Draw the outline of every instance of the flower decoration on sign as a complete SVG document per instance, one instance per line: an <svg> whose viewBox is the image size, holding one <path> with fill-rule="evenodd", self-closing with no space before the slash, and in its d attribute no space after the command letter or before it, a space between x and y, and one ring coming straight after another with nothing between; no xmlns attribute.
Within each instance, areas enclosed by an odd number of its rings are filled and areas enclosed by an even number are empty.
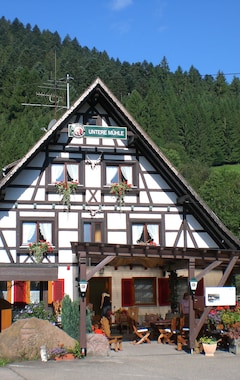
<svg viewBox="0 0 240 380"><path fill-rule="evenodd" d="M48 242L41 240L39 242L29 243L29 249L30 255L34 257L36 262L39 263L42 261L44 254L46 254L48 252L54 251L52 245Z"/></svg>
<svg viewBox="0 0 240 380"><path fill-rule="evenodd" d="M124 198L127 192L131 191L132 187L133 186L126 181L122 181L124 182L117 183L113 183L111 186L110 193L116 196L117 202L119 204L120 208L124 203Z"/></svg>
<svg viewBox="0 0 240 380"><path fill-rule="evenodd" d="M62 195L62 201L63 205L67 205L67 206L69 209L71 205L70 202L70 195L75 193L78 185L78 182L74 181L59 181L61 182L57 182L55 185L57 189L58 194Z"/></svg>

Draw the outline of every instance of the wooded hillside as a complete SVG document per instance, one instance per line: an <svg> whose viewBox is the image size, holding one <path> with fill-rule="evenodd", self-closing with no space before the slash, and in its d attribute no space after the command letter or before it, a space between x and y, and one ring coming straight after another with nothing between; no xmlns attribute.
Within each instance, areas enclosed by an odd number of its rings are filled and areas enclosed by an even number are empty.
<svg viewBox="0 0 240 380"><path fill-rule="evenodd" d="M217 173L209 169L214 166L226 164L236 164L240 162L240 80L235 77L230 84L221 72L216 78L209 75L201 77L197 69L192 66L187 73L180 68L171 73L165 56L156 67L146 61L131 64L110 58L106 52L99 52L95 49L90 50L86 47L82 47L76 39L71 40L67 35L62 41L58 33L52 33L47 30L41 31L37 26L23 25L17 18L12 24L2 16L0 23L0 128L1 137L0 169L23 156L26 152L40 137L52 119L58 119L65 110L66 104L66 77L70 74L70 102L75 101L80 95L96 78L100 77L179 170L229 228L239 237L240 212L239 195L240 173L226 170ZM22 104L42 104L50 106L26 106Z"/></svg>

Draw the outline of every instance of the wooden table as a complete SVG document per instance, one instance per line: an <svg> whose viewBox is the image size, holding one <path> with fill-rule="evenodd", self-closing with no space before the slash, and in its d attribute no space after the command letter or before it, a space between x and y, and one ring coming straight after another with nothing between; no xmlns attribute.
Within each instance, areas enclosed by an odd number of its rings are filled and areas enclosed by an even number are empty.
<svg viewBox="0 0 240 380"><path fill-rule="evenodd" d="M151 324L156 329L157 329L159 334L158 339L157 338L158 343L162 343L162 339L164 343L167 343L172 344L171 338L173 334L172 327L172 320L160 320Z"/></svg>

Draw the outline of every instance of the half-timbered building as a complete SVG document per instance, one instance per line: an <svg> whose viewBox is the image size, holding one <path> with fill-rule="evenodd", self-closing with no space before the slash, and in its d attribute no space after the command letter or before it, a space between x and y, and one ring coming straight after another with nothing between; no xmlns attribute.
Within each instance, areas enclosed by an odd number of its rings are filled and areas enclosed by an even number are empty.
<svg viewBox="0 0 240 380"><path fill-rule="evenodd" d="M177 302L188 286L188 277L194 275L200 281L199 292L206 285L225 284L231 272L238 269L240 242L221 222L166 158L158 147L99 78L98 78L28 152L23 158L3 169L0 184L0 281L2 293L7 300L13 304L43 300L49 304L67 294L73 299L78 298L78 281L82 260L86 260L86 276L89 282L87 301L93 304L95 313L99 314L101 292L106 288L111 292L113 311L121 307L138 306L140 317L148 313L158 313L164 316L170 309L169 279L178 277ZM48 241L48 249L38 258L30 248L40 241ZM125 193L118 193L119 187L129 185Z"/></svg>

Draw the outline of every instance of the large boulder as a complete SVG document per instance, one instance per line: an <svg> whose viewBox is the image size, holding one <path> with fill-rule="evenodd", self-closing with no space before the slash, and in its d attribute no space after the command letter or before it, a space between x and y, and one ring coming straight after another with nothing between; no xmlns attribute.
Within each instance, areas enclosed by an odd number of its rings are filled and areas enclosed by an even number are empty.
<svg viewBox="0 0 240 380"><path fill-rule="evenodd" d="M108 340L104 335L100 334L87 334L87 355L90 356L90 355L95 356L108 356L110 352L110 349Z"/></svg>
<svg viewBox="0 0 240 380"><path fill-rule="evenodd" d="M76 340L72 338L62 330L45 320L38 319L33 317L34 318L21 319L12 324L11 326L0 333L0 357L12 360L31 359L36 359L40 357L40 350L41 346L45 346L49 351L61 344L68 348L74 348Z"/></svg>
<svg viewBox="0 0 240 380"><path fill-rule="evenodd" d="M46 346L47 350L51 350L61 344L67 348L75 348L76 340L72 338L62 330L45 320L38 319L33 317L34 318L21 319L12 324L11 326L0 333L0 357L12 360L31 360L40 358L40 352L41 346ZM107 339L105 336L98 334L87 334L87 355L105 356L109 355L109 344Z"/></svg>

